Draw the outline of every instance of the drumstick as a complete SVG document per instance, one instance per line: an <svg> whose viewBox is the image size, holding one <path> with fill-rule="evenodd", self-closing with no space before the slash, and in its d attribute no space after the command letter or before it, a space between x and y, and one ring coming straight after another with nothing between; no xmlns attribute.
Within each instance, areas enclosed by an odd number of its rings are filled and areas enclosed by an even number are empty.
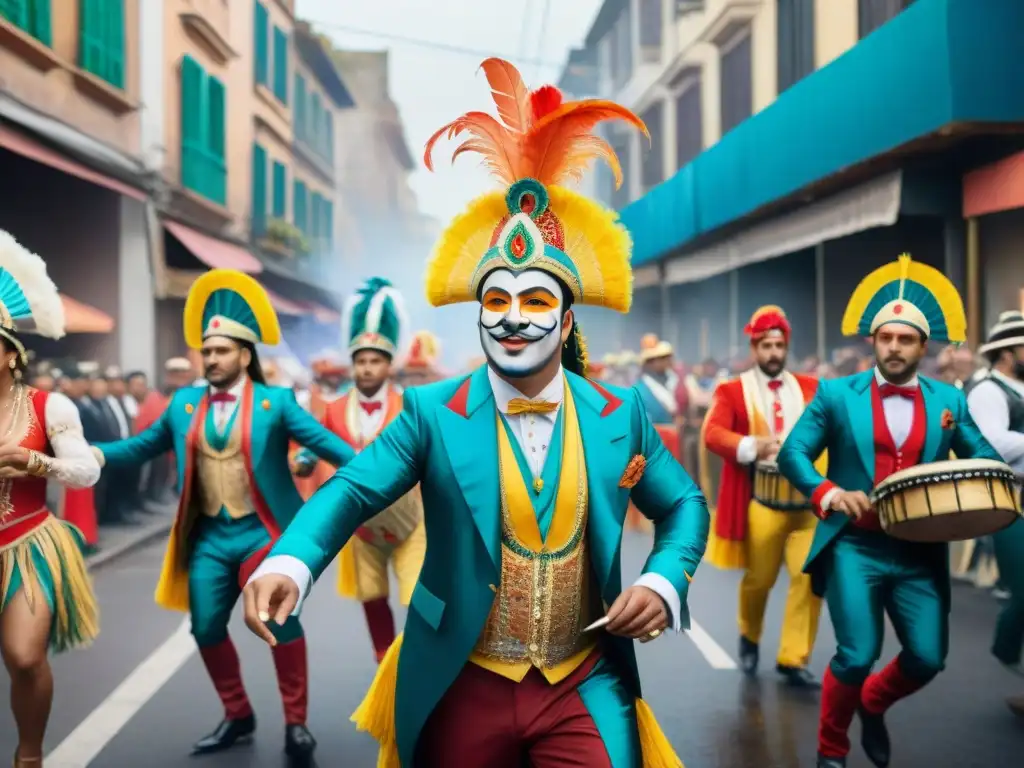
<svg viewBox="0 0 1024 768"><path fill-rule="evenodd" d="M583 629L582 632L584 633L599 629L609 624L611 619L606 615L591 624Z"/></svg>

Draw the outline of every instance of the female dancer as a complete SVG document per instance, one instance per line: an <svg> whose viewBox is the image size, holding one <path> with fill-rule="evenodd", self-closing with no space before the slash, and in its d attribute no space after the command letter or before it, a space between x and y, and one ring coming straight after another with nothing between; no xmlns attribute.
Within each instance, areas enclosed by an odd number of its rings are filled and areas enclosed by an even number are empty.
<svg viewBox="0 0 1024 768"><path fill-rule="evenodd" d="M77 408L65 395L34 390L21 381L29 358L17 331L27 329L54 339L64 336L64 312L58 292L48 276L44 261L18 244L8 233L0 231L0 654L11 678L11 704L20 742L14 757L14 768L41 768L44 733L51 708L53 685L47 650L61 651L89 643L98 633L98 612L81 550L83 541L77 529L53 516L45 506L47 479L54 479L71 488L89 487L98 480L100 469L84 438Z"/></svg>

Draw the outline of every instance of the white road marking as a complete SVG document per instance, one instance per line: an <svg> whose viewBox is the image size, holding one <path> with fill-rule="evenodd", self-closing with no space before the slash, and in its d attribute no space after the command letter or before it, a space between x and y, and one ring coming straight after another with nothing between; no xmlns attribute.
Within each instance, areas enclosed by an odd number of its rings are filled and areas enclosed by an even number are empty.
<svg viewBox="0 0 1024 768"><path fill-rule="evenodd" d="M691 627L686 632L690 639L713 669L722 670L734 670L738 668L736 663L729 655L700 625L691 619Z"/></svg>
<svg viewBox="0 0 1024 768"><path fill-rule="evenodd" d="M46 768L87 768L92 762L154 695L162 688L196 651L196 644L190 633L190 623L187 618L178 629L137 668L45 758Z"/></svg>

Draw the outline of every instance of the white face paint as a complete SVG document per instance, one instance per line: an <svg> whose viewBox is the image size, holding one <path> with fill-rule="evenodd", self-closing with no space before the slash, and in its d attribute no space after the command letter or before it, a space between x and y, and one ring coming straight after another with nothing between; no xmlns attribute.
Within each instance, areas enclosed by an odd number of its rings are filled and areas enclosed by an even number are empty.
<svg viewBox="0 0 1024 768"><path fill-rule="evenodd" d="M482 286L481 307L479 322L482 347L487 358L498 371L508 376L517 377L529 376L543 368L559 350L561 342L561 324L563 312L563 301L561 287L555 278L539 270L531 269L516 273L503 268L489 274Z"/></svg>

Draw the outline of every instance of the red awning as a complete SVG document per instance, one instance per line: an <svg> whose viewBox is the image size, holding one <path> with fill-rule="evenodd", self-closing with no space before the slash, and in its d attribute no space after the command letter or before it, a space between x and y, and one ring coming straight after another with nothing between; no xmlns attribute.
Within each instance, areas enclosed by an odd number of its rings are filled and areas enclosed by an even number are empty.
<svg viewBox="0 0 1024 768"><path fill-rule="evenodd" d="M302 316L308 314L308 310L303 304L287 299L263 286L273 306L278 313L293 316Z"/></svg>
<svg viewBox="0 0 1024 768"><path fill-rule="evenodd" d="M65 329L67 333L110 333L116 325L114 319L102 311L89 305L71 298L61 293L60 295L65 314Z"/></svg>
<svg viewBox="0 0 1024 768"><path fill-rule="evenodd" d="M142 201L146 200L146 194L142 191L111 177L92 170L82 164L63 156L59 153L32 139L6 127L0 126L0 146L20 155L68 174L104 187L131 198Z"/></svg>
<svg viewBox="0 0 1024 768"><path fill-rule="evenodd" d="M211 268L233 269L250 274L257 274L263 271L263 266L252 254L238 245L204 234L179 223L164 220L164 227L177 239L199 260Z"/></svg>
<svg viewBox="0 0 1024 768"><path fill-rule="evenodd" d="M1020 152L1004 159L965 174L963 181L963 217L968 218L1024 207L1024 152Z"/></svg>

